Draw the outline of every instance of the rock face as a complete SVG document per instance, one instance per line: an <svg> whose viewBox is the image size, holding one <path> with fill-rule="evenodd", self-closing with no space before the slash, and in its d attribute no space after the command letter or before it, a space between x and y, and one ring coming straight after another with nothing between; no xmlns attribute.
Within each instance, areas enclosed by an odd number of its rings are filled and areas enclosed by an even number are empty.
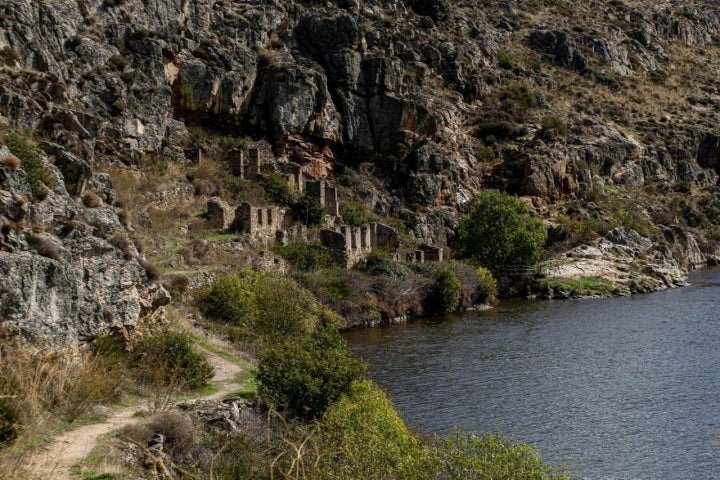
<svg viewBox="0 0 720 480"><path fill-rule="evenodd" d="M97 160L134 163L147 154L183 162L190 129L205 129L208 137L241 136L269 142L276 156L317 165L305 171L312 177L330 176L347 168L370 173L348 195L365 203L374 213L401 219L414 241L437 244L453 239L463 203L480 189L491 187L529 198L536 212L550 219L568 204L596 202L595 220L602 222L613 213L600 200L620 189L646 201L656 227L674 225L695 238L703 255L714 256L714 195L720 169L716 106L720 103L714 77L720 9L711 2L688 1L676 6L647 1L606 4L568 2L502 2L497 6L464 1L434 3L397 0L307 1L254 0L235 2L162 0L56 1L7 0L0 5L0 125L39 132L69 194L76 197L91 188L105 205L85 211L58 192L39 204L26 205L0 193L0 213L11 223L32 215L45 225L58 216L90 225L98 238L109 240L116 228L107 205L113 202L104 178L91 172ZM24 232L11 229L2 239L4 249L29 250ZM4 191L29 196L21 175L3 174ZM668 206L665 196L687 189L689 205ZM698 51L707 52L705 63L697 61Z"/></svg>
<svg viewBox="0 0 720 480"><path fill-rule="evenodd" d="M18 336L37 343L57 346L93 340L96 336L131 330L144 312L148 313L160 306L167 293L160 287L142 296L141 291L147 280L144 268L140 265L137 252L112 207L105 205L88 208L68 194L61 169L48 163L46 157L42 156L43 165L50 172L53 183L43 200L33 197L29 177L22 164L12 169L8 168L7 159L11 154L6 146L0 148L0 180L0 279L0 334L4 336ZM89 179L89 169L85 163L57 145L45 144L45 150L53 152L62 171L67 173L67 185L78 194Z"/></svg>

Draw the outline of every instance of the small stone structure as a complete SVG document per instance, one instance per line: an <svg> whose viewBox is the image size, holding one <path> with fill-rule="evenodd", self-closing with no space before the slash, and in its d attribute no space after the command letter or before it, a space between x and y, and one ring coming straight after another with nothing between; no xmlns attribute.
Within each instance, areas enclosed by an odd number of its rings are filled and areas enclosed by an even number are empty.
<svg viewBox="0 0 720 480"><path fill-rule="evenodd" d="M300 224L296 224L291 227L286 229L276 231L275 239L277 244L283 245L287 245L292 242L301 242L308 243L307 226Z"/></svg>
<svg viewBox="0 0 720 480"><path fill-rule="evenodd" d="M231 228L235 220L235 209L226 202L218 197L214 197L208 200L206 217L210 226L214 228L225 230Z"/></svg>
<svg viewBox="0 0 720 480"><path fill-rule="evenodd" d="M440 262L444 261L444 252L442 248L424 244L419 246L415 251L406 253L406 261L410 263L418 263L423 264L426 262Z"/></svg>
<svg viewBox="0 0 720 480"><path fill-rule="evenodd" d="M321 206L325 207L331 216L339 217L339 205L337 191L336 187L331 186L324 180L309 181L309 180L305 182L305 190L307 195L319 202Z"/></svg>
<svg viewBox="0 0 720 480"><path fill-rule="evenodd" d="M233 149L228 154L228 162L229 162L232 174L241 178L255 181L260 173L261 166L259 150L256 148L250 148L247 153L240 149Z"/></svg>
<svg viewBox="0 0 720 480"><path fill-rule="evenodd" d="M284 211L275 206L267 207L255 207L244 201L236 210L233 228L236 232L246 234L255 239L265 243L275 240L276 232L281 229L282 224L284 217Z"/></svg>
<svg viewBox="0 0 720 480"><path fill-rule="evenodd" d="M299 193L303 193L305 189L305 183L302 166L293 162L280 163L279 167L281 172L285 177L291 190L295 190Z"/></svg>
<svg viewBox="0 0 720 480"><path fill-rule="evenodd" d="M336 230L327 229L321 230L320 239L322 244L327 247L334 262L339 266L350 268L367 257L374 247L393 251L397 249L400 243L397 231L391 227L377 223L373 223L355 227L343 226Z"/></svg>

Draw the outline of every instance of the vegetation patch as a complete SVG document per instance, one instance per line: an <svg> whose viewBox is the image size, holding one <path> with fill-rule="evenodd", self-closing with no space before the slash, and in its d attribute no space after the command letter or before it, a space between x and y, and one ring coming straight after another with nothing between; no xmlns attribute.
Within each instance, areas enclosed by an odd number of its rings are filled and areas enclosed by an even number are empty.
<svg viewBox="0 0 720 480"><path fill-rule="evenodd" d="M617 288L614 283L606 279L595 277L565 278L559 277L551 277L540 280L540 285L546 290L555 294L567 297L611 296L616 292Z"/></svg>

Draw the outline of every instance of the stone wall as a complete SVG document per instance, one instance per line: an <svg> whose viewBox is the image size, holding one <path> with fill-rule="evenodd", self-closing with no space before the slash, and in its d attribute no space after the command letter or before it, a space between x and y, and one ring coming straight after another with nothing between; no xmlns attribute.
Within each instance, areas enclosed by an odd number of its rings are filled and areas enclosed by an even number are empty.
<svg viewBox="0 0 720 480"><path fill-rule="evenodd" d="M338 196L336 187L330 185L324 180L309 181L309 180L305 182L305 188L307 195L319 202L321 206L325 207L331 216L339 217L339 207Z"/></svg>
<svg viewBox="0 0 720 480"><path fill-rule="evenodd" d="M335 230L327 229L321 230L321 243L329 250L334 262L339 266L350 268L366 258L374 248L382 248L389 251L396 251L399 246L399 236L396 230L386 225L374 223L355 227L343 226Z"/></svg>
<svg viewBox="0 0 720 480"><path fill-rule="evenodd" d="M255 239L264 243L274 241L277 231L281 229L282 224L284 217L284 211L279 208L274 206L268 207L255 207L244 201L236 210L233 228L236 232L246 234Z"/></svg>
<svg viewBox="0 0 720 480"><path fill-rule="evenodd" d="M235 219L235 209L226 202L218 197L214 197L207 201L207 210L206 217L210 227L225 230L231 228Z"/></svg>

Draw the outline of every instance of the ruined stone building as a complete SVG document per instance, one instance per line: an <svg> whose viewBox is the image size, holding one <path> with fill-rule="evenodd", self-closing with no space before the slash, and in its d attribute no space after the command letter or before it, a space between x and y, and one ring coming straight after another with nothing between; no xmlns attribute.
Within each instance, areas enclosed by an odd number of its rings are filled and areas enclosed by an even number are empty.
<svg viewBox="0 0 720 480"><path fill-rule="evenodd" d="M330 215L336 217L340 216L339 209L339 205L337 188L328 184L325 180L305 180L305 190L307 195L316 200L328 211Z"/></svg>
<svg viewBox="0 0 720 480"><path fill-rule="evenodd" d="M400 247L400 240L398 232L391 227L378 223L373 223L355 227L343 226L338 229L322 229L320 236L321 243L328 249L335 264L346 268L350 268L366 258L375 247L394 252Z"/></svg>
<svg viewBox="0 0 720 480"><path fill-rule="evenodd" d="M418 263L422 264L426 262L440 262L444 261L444 252L442 248L424 244L419 246L416 250L406 253L406 261L412 263Z"/></svg>
<svg viewBox="0 0 720 480"><path fill-rule="evenodd" d="M276 206L264 207L253 206L247 202L243 202L236 210L232 229L238 233L245 234L256 240L266 243L275 241L277 231L281 230L285 212Z"/></svg>

